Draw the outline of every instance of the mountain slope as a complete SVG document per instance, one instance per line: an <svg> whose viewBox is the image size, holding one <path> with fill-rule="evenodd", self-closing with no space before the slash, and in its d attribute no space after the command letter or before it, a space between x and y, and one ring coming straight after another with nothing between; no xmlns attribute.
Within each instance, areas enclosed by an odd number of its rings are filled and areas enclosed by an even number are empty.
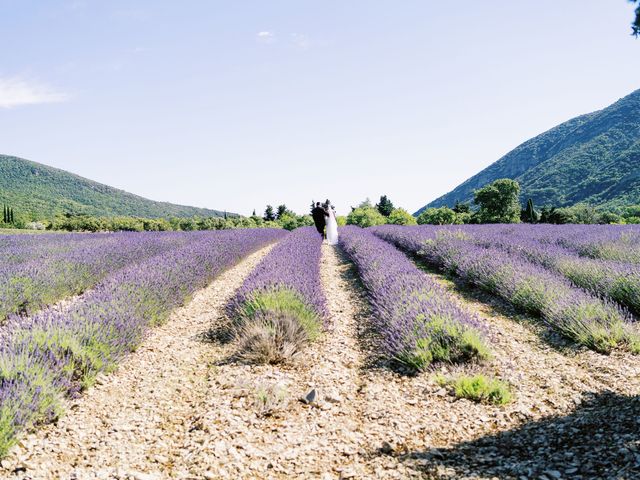
<svg viewBox="0 0 640 480"><path fill-rule="evenodd" d="M70 173L62 170L13 156L0 155L0 203L6 203L12 206L17 213L30 215L35 219L51 218L60 213L79 213L97 216L135 216L153 218L168 217L221 216L225 214L220 211L153 201Z"/></svg>
<svg viewBox="0 0 640 480"><path fill-rule="evenodd" d="M472 201L473 191L499 178L510 178L518 180L522 188L522 199L532 198L537 205L566 206L581 202L597 205L616 206L640 202L640 89L604 109L574 118L520 145L497 161L448 193L425 206L418 213L428 207L453 206L456 201Z"/></svg>

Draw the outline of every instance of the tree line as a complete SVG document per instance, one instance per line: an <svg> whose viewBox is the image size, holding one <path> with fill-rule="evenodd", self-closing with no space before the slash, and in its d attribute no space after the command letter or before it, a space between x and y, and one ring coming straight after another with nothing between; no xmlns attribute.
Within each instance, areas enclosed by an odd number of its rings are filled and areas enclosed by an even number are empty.
<svg viewBox="0 0 640 480"><path fill-rule="evenodd" d="M510 179L499 179L475 191L473 203L475 208L466 203L456 202L453 208L446 207L432 208L425 209L417 218L417 224L431 224L444 225L448 224L513 223L588 224L640 224L640 205L631 205L614 211L607 209L602 209L586 204L579 204L569 207L560 207L544 206L538 209L532 199L528 199L523 208L520 203L520 186L517 181Z"/></svg>
<svg viewBox="0 0 640 480"><path fill-rule="evenodd" d="M348 216L337 216L338 225L350 224L365 227L386 224L406 225L427 224L443 225L493 223L541 223L564 224L572 223L591 224L640 224L640 204L620 208L616 211L602 209L584 204L558 208L546 206L537 208L531 198L524 205L520 204L520 186L517 181L510 179L499 179L475 191L473 204L458 202L452 207L427 208L416 217L403 208L396 207L387 195L382 195L375 205L368 198L352 209ZM219 217L161 218L150 218L121 216L113 217L99 217L81 214L68 213L61 215L50 221L26 221L15 214L13 207L5 204L3 208L3 228L24 228L37 230L80 231L94 232L107 231L180 231L217 230L243 228L283 228L289 230L314 224L310 214L299 215L283 204L274 207L268 204L261 216L254 211L250 217L228 216Z"/></svg>

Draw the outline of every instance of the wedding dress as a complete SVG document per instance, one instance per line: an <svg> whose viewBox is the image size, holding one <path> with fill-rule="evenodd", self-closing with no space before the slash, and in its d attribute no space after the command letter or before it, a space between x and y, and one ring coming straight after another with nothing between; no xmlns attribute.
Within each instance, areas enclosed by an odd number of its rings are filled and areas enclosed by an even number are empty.
<svg viewBox="0 0 640 480"><path fill-rule="evenodd" d="M331 208L329 208L329 216L327 220L326 229L327 242L331 245L336 245L338 242L338 228L334 210Z"/></svg>

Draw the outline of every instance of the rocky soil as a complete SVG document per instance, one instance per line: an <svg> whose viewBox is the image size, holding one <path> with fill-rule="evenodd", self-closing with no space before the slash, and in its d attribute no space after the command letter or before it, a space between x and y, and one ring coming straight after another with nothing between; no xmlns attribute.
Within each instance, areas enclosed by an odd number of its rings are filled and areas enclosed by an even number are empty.
<svg viewBox="0 0 640 480"><path fill-rule="evenodd" d="M463 370L493 374L513 383L514 402L499 408L457 399L434 381L434 371L412 376L375 356L376 334L369 329L370 311L353 269L336 248L323 245L322 277L330 313L328 331L289 366L250 366L233 361L234 345L206 339L204 333L226 321L222 306L267 250L255 254L195 295L190 304L174 312L169 322L154 331L140 349L128 357L119 369L69 405L69 413L57 423L27 436L2 463L5 478L117 479L284 478L640 478L639 425L640 359L620 352L607 357L584 350L572 350L496 300L446 281L452 292L486 321L495 356L488 364L465 367L439 367L437 372L451 375Z"/></svg>

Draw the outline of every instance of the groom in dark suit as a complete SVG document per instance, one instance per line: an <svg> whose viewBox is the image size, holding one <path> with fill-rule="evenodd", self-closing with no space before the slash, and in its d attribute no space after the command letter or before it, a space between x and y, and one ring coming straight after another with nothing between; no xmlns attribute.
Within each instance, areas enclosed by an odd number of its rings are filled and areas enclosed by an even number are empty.
<svg viewBox="0 0 640 480"><path fill-rule="evenodd" d="M317 202L315 206L311 212L316 228L319 234L326 239L325 234L326 218L328 214L325 208L322 207L320 202Z"/></svg>

